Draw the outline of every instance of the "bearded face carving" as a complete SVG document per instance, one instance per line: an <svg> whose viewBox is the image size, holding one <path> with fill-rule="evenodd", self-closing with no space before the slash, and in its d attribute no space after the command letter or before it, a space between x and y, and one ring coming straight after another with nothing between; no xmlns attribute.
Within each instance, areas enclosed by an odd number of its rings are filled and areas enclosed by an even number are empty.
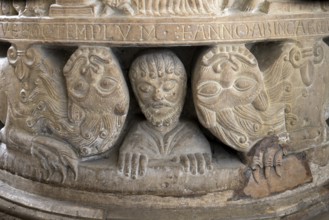
<svg viewBox="0 0 329 220"><path fill-rule="evenodd" d="M101 47L82 47L75 52L71 57L64 69L64 74L66 78L68 91L69 119L72 123L79 125L80 129L80 134L70 140L75 146L79 146L80 151L82 155L91 155L106 151L112 146L122 128L128 110L129 100L127 88L121 70L117 61L109 49Z"/></svg>
<svg viewBox="0 0 329 220"><path fill-rule="evenodd" d="M185 70L181 67L183 66L180 60L170 52L164 52L164 55L160 53L156 54L153 56L143 56L133 64L130 76L131 80L134 82L132 85L142 111L147 119L155 126L159 127L164 126L168 126L178 121L180 114L182 110L185 96L186 80ZM162 58L166 55L166 59Z"/></svg>
<svg viewBox="0 0 329 220"><path fill-rule="evenodd" d="M204 54L198 62L193 78L193 94L197 112L200 122L224 143L240 151L247 151L260 139L264 136L284 130L284 115L283 108L279 106L270 106L267 93L264 86L263 77L255 58L244 46L218 46L211 49Z"/></svg>

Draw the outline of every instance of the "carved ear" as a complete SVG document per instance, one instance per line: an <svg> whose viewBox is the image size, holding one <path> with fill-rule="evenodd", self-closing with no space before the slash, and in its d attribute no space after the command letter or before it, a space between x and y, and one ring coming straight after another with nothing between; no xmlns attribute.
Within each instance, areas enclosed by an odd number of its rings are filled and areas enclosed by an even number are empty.
<svg viewBox="0 0 329 220"><path fill-rule="evenodd" d="M199 119L203 125L204 126L209 129L210 128L216 127L217 125L216 112L213 111L202 106L199 106L198 109L200 111L197 111L199 116Z"/></svg>
<svg viewBox="0 0 329 220"><path fill-rule="evenodd" d="M70 121L77 124L82 122L83 121L85 117L85 113L83 109L79 106L73 102L71 101L69 101L69 104L68 117Z"/></svg>
<svg viewBox="0 0 329 220"><path fill-rule="evenodd" d="M255 99L252 103L252 104L256 110L261 111L263 111L267 110L268 106L269 106L269 102L268 97L266 93L263 88L260 93Z"/></svg>

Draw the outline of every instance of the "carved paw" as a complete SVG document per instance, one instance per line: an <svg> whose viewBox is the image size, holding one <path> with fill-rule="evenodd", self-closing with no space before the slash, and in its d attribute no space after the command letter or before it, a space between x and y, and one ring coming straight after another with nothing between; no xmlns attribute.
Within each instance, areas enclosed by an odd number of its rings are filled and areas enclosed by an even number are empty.
<svg viewBox="0 0 329 220"><path fill-rule="evenodd" d="M119 172L125 175L126 177L134 179L145 176L147 170L148 158L147 156L142 154L136 153L120 153L118 163L118 168Z"/></svg>
<svg viewBox="0 0 329 220"><path fill-rule="evenodd" d="M52 139L48 137L37 137L32 140L31 154L39 160L43 168L48 171L47 181L51 178L55 172L59 172L62 177L62 183L64 183L67 177L68 171L70 170L73 172L75 180L77 180L78 170L78 164L79 160L75 153L68 144Z"/></svg>
<svg viewBox="0 0 329 220"><path fill-rule="evenodd" d="M276 174L280 177L282 176L282 163L283 157L286 153L286 147L282 144L279 143L279 138L276 136L269 136L271 137L266 137L260 142L256 145L252 151L252 155L253 154L251 167L253 176L256 183L258 183L260 178L261 173L264 172L265 179L268 179L270 176L271 169L274 169Z"/></svg>
<svg viewBox="0 0 329 220"><path fill-rule="evenodd" d="M184 169L185 172L189 172L193 175L201 174L201 175L205 173L207 170L211 170L212 168L211 159L211 155L207 153L198 153L194 154L180 155L179 162L183 165Z"/></svg>

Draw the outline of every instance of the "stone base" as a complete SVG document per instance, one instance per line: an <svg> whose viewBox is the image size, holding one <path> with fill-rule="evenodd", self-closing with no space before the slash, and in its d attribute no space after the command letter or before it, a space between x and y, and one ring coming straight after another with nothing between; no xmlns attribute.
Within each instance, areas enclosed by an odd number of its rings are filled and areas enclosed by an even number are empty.
<svg viewBox="0 0 329 220"><path fill-rule="evenodd" d="M0 168L27 178L49 184L70 188L96 192L115 193L156 195L165 196L188 196L204 194L211 192L240 189L245 181L244 172L246 166L240 162L236 156L228 153L218 146L213 158L213 169L207 172L203 175L193 175L183 170L183 166L180 163L155 161L149 163L146 174L143 178L131 179L118 172L117 164L117 159L113 153L113 157L96 161L86 162L80 162L76 181L73 174L70 170L64 182L59 172L56 172L51 176L36 159L21 152L7 149L6 145L2 144L0 147Z"/></svg>
<svg viewBox="0 0 329 220"><path fill-rule="evenodd" d="M312 159L314 155L320 152L311 151L304 154L311 161L309 166L304 164L305 158L293 155L288 156L283 162L282 177L276 177L273 169L267 181L261 173L259 183L255 183L249 170L235 158L225 151L214 152L213 163L215 168L203 178L185 174L176 167L171 167L166 170L155 166L150 168L150 173L157 171L157 175L164 175L165 182L150 181L147 176L139 182L135 180L121 180L115 170L115 166L105 159L98 163L84 162L79 165L79 177L76 182L70 181L63 183L55 181L58 176L50 181L42 180L36 181L22 177L17 172L0 170L0 211L24 219L131 219L157 219L161 220L184 219L246 219L272 219L309 219L322 213L329 211L329 183L328 179L329 165ZM13 154L5 150L5 145L2 145L2 151L0 151L1 161L10 167L17 168L16 164L25 165L18 153ZM200 190L203 186L207 186L209 191L205 192ZM95 179L102 175L103 181ZM221 176L221 180L214 177ZM30 169L26 167L25 172ZM94 184L90 184L92 179ZM324 147L322 151L328 148ZM225 184L230 183L234 185Z"/></svg>
<svg viewBox="0 0 329 220"><path fill-rule="evenodd" d="M23 218L42 219L71 219L75 218L84 219L199 219L245 219L246 215L250 219L278 219L285 216L285 219L307 219L329 210L329 186L327 181L325 180L329 170L329 165L322 167L316 165L312 165L312 171L318 170L313 182L296 189L262 199L252 199L248 198L236 200L233 191L211 193L202 196L186 197L165 197L146 195L129 195L105 193L91 192L75 190L36 182L11 174L5 171L0 171L1 184L0 191L0 211Z"/></svg>

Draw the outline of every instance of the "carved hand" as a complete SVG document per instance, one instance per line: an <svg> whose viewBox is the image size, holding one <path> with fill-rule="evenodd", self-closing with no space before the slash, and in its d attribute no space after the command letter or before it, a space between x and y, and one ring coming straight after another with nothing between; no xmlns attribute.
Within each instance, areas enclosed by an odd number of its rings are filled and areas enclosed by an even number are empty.
<svg viewBox="0 0 329 220"><path fill-rule="evenodd" d="M207 153L197 153L193 154L181 155L179 159L179 162L183 165L184 169L185 172L189 172L194 175L199 174L203 175L206 171L207 170L211 170L212 168L211 159L211 155Z"/></svg>
<svg viewBox="0 0 329 220"><path fill-rule="evenodd" d="M264 168L264 174L266 179L269 178L271 169L274 168L276 174L281 177L282 173L282 161L283 157L286 153L286 148L283 144L279 144L279 138L276 136L271 136L269 137L265 137L262 141L257 144L251 152L252 158L252 165L251 163L252 173L254 178L257 183L259 182L261 172L262 172Z"/></svg>
<svg viewBox="0 0 329 220"><path fill-rule="evenodd" d="M137 153L122 153L119 155L118 166L119 172L123 173L125 176L133 179L137 179L139 175L141 178L145 175L147 168L148 161L148 157L146 155Z"/></svg>

